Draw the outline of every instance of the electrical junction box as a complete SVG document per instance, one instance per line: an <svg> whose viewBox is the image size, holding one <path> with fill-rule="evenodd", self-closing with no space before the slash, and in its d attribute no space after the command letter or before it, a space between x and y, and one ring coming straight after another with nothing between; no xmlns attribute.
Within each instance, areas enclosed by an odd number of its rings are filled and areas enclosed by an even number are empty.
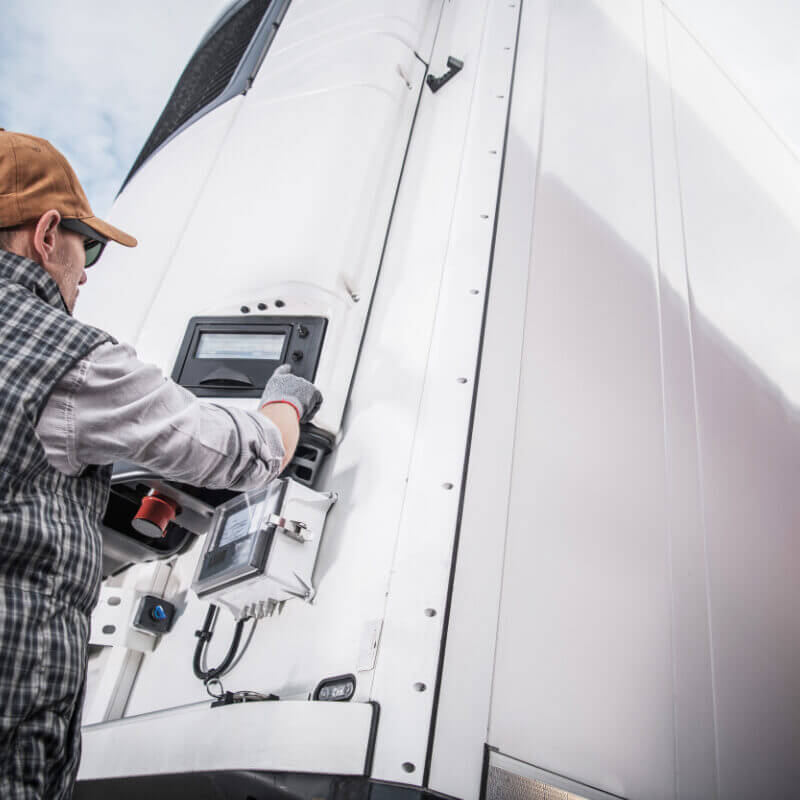
<svg viewBox="0 0 800 800"><path fill-rule="evenodd" d="M191 587L199 598L215 602L228 608L236 619L268 616L280 602L296 597L310 601L314 594L312 578L327 513L337 498L336 494L317 492L290 479L279 479L263 488L244 493L218 507L215 511Z"/></svg>

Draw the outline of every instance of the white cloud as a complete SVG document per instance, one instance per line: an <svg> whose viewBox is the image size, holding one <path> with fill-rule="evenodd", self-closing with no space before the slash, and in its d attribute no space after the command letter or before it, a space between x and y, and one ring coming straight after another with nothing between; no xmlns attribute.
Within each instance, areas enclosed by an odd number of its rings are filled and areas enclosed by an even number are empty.
<svg viewBox="0 0 800 800"><path fill-rule="evenodd" d="M139 0L135 3L110 3L105 0L74 0L70 3L55 3L50 0L5 0L0 35L0 127L46 137L67 156L77 173L97 214L104 215L168 98L180 74L203 34L230 0Z"/></svg>

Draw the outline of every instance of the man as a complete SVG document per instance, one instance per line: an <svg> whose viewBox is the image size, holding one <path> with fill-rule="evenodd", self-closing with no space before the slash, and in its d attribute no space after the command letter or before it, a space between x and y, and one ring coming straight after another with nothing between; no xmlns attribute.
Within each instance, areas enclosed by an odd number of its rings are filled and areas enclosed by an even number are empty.
<svg viewBox="0 0 800 800"><path fill-rule="evenodd" d="M204 403L136 357L134 349L71 317L87 268L96 262L109 239L132 248L137 240L94 216L78 179L64 157L46 140L0 130L0 796L5 800L70 798L80 755L80 722L90 615L99 593L102 543L98 526L107 502L112 461L126 459L151 468L167 478L214 488L252 489L274 479L291 459L299 437L299 422L310 420L323 398L312 384L280 368L268 382L257 414Z"/></svg>

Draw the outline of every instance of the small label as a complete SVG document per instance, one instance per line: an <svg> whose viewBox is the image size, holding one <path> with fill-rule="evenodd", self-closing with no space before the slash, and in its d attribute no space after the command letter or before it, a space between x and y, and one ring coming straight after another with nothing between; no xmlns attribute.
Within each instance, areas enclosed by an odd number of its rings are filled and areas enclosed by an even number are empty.
<svg viewBox="0 0 800 800"><path fill-rule="evenodd" d="M357 671L362 672L374 669L377 652L382 628L382 620L373 620L365 623L362 632L358 662Z"/></svg>

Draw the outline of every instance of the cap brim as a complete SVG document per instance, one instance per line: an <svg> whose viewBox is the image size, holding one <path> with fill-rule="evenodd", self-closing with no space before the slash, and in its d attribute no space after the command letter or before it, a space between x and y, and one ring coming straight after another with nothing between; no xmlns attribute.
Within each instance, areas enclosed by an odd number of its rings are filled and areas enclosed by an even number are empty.
<svg viewBox="0 0 800 800"><path fill-rule="evenodd" d="M81 218L79 220L107 239L115 241L127 247L135 247L138 243L136 239L112 225L97 217L89 217Z"/></svg>

